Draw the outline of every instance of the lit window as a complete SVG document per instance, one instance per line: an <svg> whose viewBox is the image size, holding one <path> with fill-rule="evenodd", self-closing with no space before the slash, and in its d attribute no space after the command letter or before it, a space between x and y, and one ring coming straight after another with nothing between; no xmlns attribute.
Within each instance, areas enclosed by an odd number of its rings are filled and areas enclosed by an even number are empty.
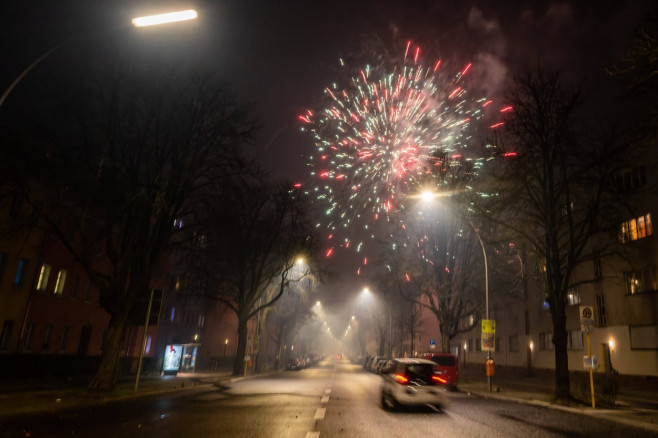
<svg viewBox="0 0 658 438"><path fill-rule="evenodd" d="M658 288L656 272L655 267L642 270L624 272L624 279L626 286L626 293L630 295L657 290Z"/></svg>
<svg viewBox="0 0 658 438"><path fill-rule="evenodd" d="M67 272L68 271L64 269L60 269L58 273L54 291L55 295L62 295L66 279Z"/></svg>
<svg viewBox="0 0 658 438"><path fill-rule="evenodd" d="M16 272L14 279L14 286L19 287L23 286L25 282L27 271L29 264L29 260L24 258L19 260Z"/></svg>
<svg viewBox="0 0 658 438"><path fill-rule="evenodd" d="M567 293L567 301L568 305L574 306L575 305L579 305L581 302L580 294L579 293L578 288L570 288Z"/></svg>
<svg viewBox="0 0 658 438"><path fill-rule="evenodd" d="M36 289L39 291L43 291L46 290L51 268L49 264L43 264L41 267L38 280Z"/></svg>
<svg viewBox="0 0 658 438"><path fill-rule="evenodd" d="M621 242L626 242L638 240L652 235L652 226L651 215L649 212L648 214L632 219L621 224L619 237Z"/></svg>
<svg viewBox="0 0 658 438"><path fill-rule="evenodd" d="M175 313L175 307L172 307L171 309L170 318L170 322L173 322L174 321Z"/></svg>
<svg viewBox="0 0 658 438"><path fill-rule="evenodd" d="M148 354L150 353L151 344L152 340L152 337L150 336L148 336L145 350L145 354L149 355Z"/></svg>

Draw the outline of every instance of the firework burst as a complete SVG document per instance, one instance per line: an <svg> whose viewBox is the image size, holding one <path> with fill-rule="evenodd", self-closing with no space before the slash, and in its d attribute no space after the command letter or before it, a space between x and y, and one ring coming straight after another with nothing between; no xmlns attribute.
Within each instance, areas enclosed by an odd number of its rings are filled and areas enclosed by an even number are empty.
<svg viewBox="0 0 658 438"><path fill-rule="evenodd" d="M319 111L309 110L298 117L314 138L318 153L310 157L311 174L316 180L310 192L325 205L327 236L330 242L326 255L331 257L337 247L350 247L360 251L365 239L374 238L373 222L384 221L404 227L402 213L405 208L406 195L417 189L419 184L436 179L433 183L440 185L437 170L444 169L467 156L470 136L469 126L483 115L484 110L491 102L483 98L472 98L466 89L465 78L471 67L470 62L454 73L446 72L440 59L425 65L420 56L420 49L408 43L403 61L388 71L382 68L372 69L367 65L351 78L347 86L341 87L336 84L325 89L326 103ZM478 158L467 158L476 162Z"/></svg>

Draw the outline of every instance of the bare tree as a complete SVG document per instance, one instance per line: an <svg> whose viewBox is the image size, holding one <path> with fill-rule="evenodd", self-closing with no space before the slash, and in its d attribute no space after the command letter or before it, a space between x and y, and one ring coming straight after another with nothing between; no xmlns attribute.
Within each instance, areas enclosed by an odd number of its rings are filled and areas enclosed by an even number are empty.
<svg viewBox="0 0 658 438"><path fill-rule="evenodd" d="M566 319L567 291L576 281L573 274L577 266L592 259L593 252L587 247L597 233L611 229L613 224L614 198L611 188L615 173L623 162L624 148L608 138L599 141L587 130L580 112L583 100L580 88L569 89L562 85L558 74L537 69L530 69L517 77L507 99L514 109L507 119L504 130L497 142L501 152L507 152L508 159L500 160L493 170L488 191L496 196L486 198L492 202L487 205L492 218L515 238L527 243L527 248L537 262L537 273L549 306L553 325L553 342L555 346L556 398L571 399L568 367Z"/></svg>
<svg viewBox="0 0 658 438"><path fill-rule="evenodd" d="M14 108L14 123L4 131L4 141L13 142L18 147L2 149L3 161L11 164L11 176L23 190L22 195L40 217L40 224L46 226L76 258L100 292L100 304L111 316L99 368L89 387L91 391L109 391L115 386L119 357L131 310L140 297L147 293L154 268L162 262L174 231L174 221L208 193L219 190L242 146L251 138L255 123L217 77L196 73L151 59L138 67L131 61L123 65L102 63L102 74L95 75L85 71L79 76L73 74L65 85L53 86L37 105Z"/></svg>
<svg viewBox="0 0 658 438"><path fill-rule="evenodd" d="M206 216L203 232L204 246L198 256L198 268L204 270L210 281L210 296L227 304L238 316L238 344L233 369L235 375L241 374L243 367L243 358L247 350L248 321L278 301L290 286L291 281L299 281L291 276L299 256L311 261L318 250L317 239L306 202L299 192L291 190L287 183L272 184L262 174L249 177L235 178L224 186L223 191L207 201L202 211Z"/></svg>

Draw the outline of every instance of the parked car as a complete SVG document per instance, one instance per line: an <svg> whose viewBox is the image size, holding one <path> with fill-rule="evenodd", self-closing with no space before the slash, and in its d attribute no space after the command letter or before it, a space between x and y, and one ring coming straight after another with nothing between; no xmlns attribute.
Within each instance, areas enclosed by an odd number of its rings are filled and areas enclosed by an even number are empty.
<svg viewBox="0 0 658 438"><path fill-rule="evenodd" d="M301 370L303 367L303 365L298 357L290 360L286 366L286 370Z"/></svg>
<svg viewBox="0 0 658 438"><path fill-rule="evenodd" d="M380 359L377 364L375 372L378 374L381 374L382 370L382 369L386 367L390 361L389 359Z"/></svg>
<svg viewBox="0 0 658 438"><path fill-rule="evenodd" d="M427 352L420 355L421 358L433 361L436 365L435 373L439 375L445 381L444 385L449 389L453 391L457 389L458 381L458 361L455 355L448 353Z"/></svg>
<svg viewBox="0 0 658 438"><path fill-rule="evenodd" d="M377 367L379 364L380 360L385 359L383 356L374 356L372 361L369 366L368 370L371 372L376 373L377 371Z"/></svg>
<svg viewBox="0 0 658 438"><path fill-rule="evenodd" d="M444 390L439 375L435 374L435 363L429 360L417 358L398 358L390 361L387 367L382 370L381 404L384 409L394 409L402 405L407 406L415 406L430 405L440 409L444 406L446 402Z"/></svg>

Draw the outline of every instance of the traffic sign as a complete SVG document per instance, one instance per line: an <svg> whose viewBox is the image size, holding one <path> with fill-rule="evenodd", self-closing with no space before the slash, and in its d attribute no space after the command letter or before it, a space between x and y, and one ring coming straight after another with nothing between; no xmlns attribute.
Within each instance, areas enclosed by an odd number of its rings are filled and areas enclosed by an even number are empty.
<svg viewBox="0 0 658 438"><path fill-rule="evenodd" d="M495 320L482 320L482 333L491 333L495 334L496 328Z"/></svg>
<svg viewBox="0 0 658 438"><path fill-rule="evenodd" d="M432 339L429 340L429 348L431 349L435 349L436 347L436 340L432 338Z"/></svg>
<svg viewBox="0 0 658 438"><path fill-rule="evenodd" d="M585 332L589 332L590 328L594 327L594 315L593 306L580 306L579 310L580 318L581 331Z"/></svg>

